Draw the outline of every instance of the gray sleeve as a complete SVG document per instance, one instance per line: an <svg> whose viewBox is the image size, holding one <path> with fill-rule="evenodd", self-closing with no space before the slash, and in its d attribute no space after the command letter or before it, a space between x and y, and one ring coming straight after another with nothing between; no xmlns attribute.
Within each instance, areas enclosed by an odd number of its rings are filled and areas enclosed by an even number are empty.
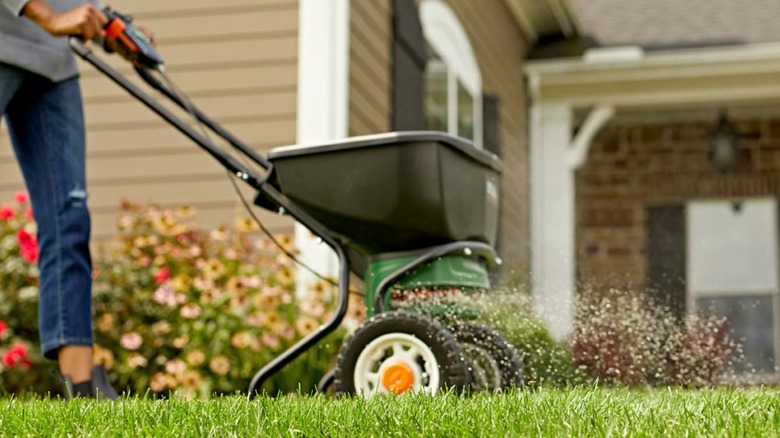
<svg viewBox="0 0 780 438"><path fill-rule="evenodd" d="M100 0L89 0L89 2L99 9L102 10L106 7L105 6Z"/></svg>
<svg viewBox="0 0 780 438"><path fill-rule="evenodd" d="M12 13L16 17L20 16L22 10L29 0L0 0L0 4Z"/></svg>

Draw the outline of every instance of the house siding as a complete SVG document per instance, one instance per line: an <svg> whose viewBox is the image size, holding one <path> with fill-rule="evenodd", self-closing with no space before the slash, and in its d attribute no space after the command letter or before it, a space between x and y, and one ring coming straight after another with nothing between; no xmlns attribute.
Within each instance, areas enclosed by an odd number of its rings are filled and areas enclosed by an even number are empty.
<svg viewBox="0 0 780 438"><path fill-rule="evenodd" d="M391 131L391 48L392 34L391 21L392 13L390 0L352 0L350 19L349 114L349 136L368 135Z"/></svg>
<svg viewBox="0 0 780 438"><path fill-rule="evenodd" d="M647 232L649 207L684 205L689 200L780 196L780 119L773 117L752 117L732 120L739 135L740 168L734 174L719 174L709 161L709 135L716 121L676 121L652 123L612 123L594 141L587 162L576 174L577 196L577 255L578 279L584 291L602 291L613 288L640 293L645 293L648 270L648 249Z"/></svg>
<svg viewBox="0 0 780 438"><path fill-rule="evenodd" d="M484 93L498 97L500 117L501 158L503 162L499 251L505 263L505 278L524 282L530 267L530 253L529 208L530 204L527 105L523 68L530 46L516 21L503 0L445 0L461 20L470 40L481 71Z"/></svg>
<svg viewBox="0 0 780 438"><path fill-rule="evenodd" d="M218 5L202 0L115 0L111 5L117 10L133 15L136 21L154 31L171 77L201 109L258 151L295 143L297 82L298 2L294 0L225 0ZM202 150L85 63L81 64L87 135L87 177L95 240L104 240L114 233L118 204L121 199L158 204L165 207L186 204L197 208L199 225L209 228L223 223L232 224L234 216L244 213L223 168ZM24 187L4 126L0 131L0 199L9 199L13 192ZM292 222L275 214L260 214L270 230L280 232L292 231ZM131 67L115 57L104 58L130 78L136 79Z"/></svg>

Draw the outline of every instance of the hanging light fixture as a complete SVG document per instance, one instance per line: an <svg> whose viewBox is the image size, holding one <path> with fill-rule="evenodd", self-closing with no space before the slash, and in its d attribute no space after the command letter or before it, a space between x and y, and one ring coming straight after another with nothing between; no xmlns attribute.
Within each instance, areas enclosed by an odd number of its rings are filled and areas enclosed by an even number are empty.
<svg viewBox="0 0 780 438"><path fill-rule="evenodd" d="M735 170L738 159L738 136L732 127L724 110L720 115L717 125L710 137L710 159L714 167L721 173L729 173Z"/></svg>

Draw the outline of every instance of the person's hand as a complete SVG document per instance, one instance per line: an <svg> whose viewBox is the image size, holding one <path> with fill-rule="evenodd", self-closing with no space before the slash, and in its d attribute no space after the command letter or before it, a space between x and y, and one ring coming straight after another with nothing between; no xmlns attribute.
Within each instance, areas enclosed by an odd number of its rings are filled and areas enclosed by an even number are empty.
<svg viewBox="0 0 780 438"><path fill-rule="evenodd" d="M22 13L52 35L59 37L63 36L78 35L85 41L95 38L103 38L105 34L104 27L108 20L101 10L89 3L83 5L63 13L52 10L44 0L30 0L25 6Z"/></svg>

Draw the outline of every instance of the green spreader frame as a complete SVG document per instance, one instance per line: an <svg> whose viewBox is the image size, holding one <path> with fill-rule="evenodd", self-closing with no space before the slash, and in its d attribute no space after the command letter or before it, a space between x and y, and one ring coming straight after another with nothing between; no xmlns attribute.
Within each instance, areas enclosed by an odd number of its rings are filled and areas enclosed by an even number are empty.
<svg viewBox="0 0 780 438"><path fill-rule="evenodd" d="M475 258L462 255L447 255L425 264L415 270L404 277L390 288L411 289L425 287L452 287L472 289L490 289L490 283L488 270L483 261ZM417 257L411 256L376 260L370 263L366 271L365 280L365 297L368 317L374 315L374 305L378 286L386 277L412 261ZM392 294L387 292L385 300L385 309L392 309L391 300Z"/></svg>

